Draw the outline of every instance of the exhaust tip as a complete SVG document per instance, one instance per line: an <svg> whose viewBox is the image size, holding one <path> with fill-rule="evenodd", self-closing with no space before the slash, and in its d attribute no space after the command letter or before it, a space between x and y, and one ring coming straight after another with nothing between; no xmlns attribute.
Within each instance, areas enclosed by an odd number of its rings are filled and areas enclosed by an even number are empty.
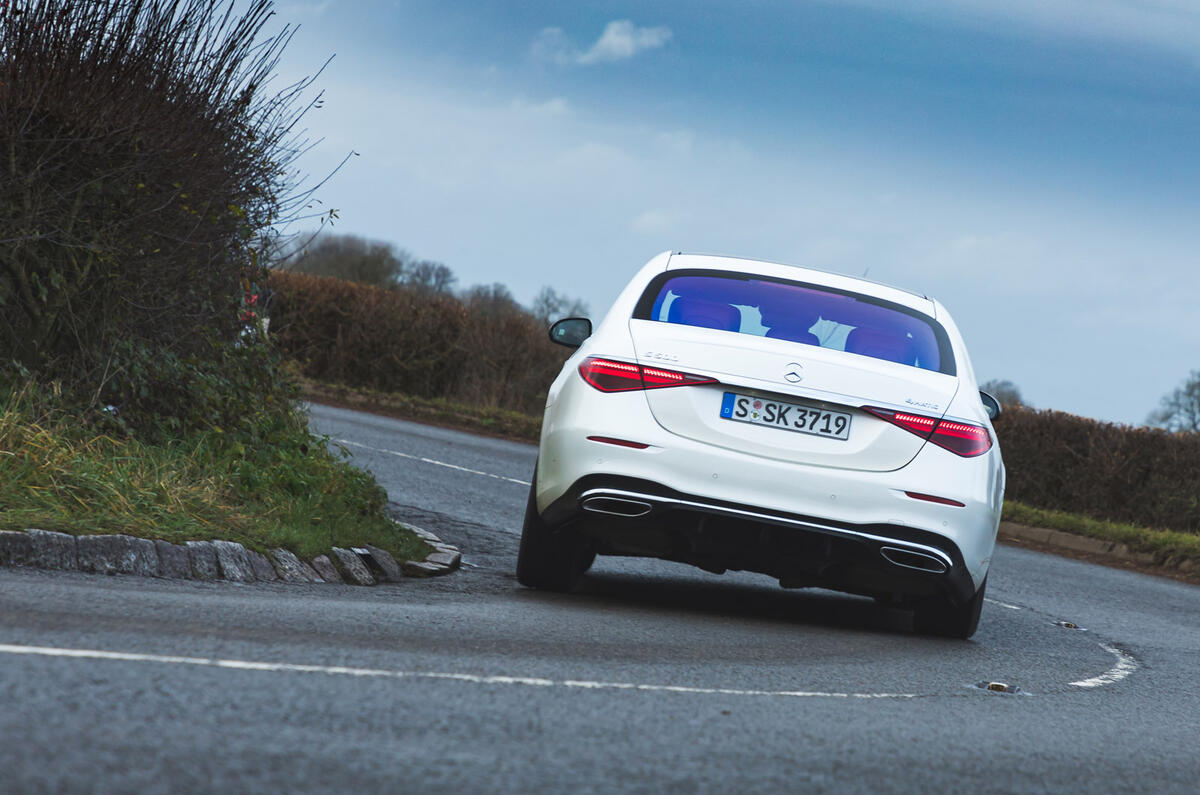
<svg viewBox="0 0 1200 795"><path fill-rule="evenodd" d="M891 547L881 547L880 553L884 558L894 565L902 567L938 574L944 573L949 569L945 562L933 556L910 550Z"/></svg>
<svg viewBox="0 0 1200 795"><path fill-rule="evenodd" d="M582 500L581 507L586 511L630 518L643 516L649 513L653 506L647 502L623 498L603 496L593 496Z"/></svg>

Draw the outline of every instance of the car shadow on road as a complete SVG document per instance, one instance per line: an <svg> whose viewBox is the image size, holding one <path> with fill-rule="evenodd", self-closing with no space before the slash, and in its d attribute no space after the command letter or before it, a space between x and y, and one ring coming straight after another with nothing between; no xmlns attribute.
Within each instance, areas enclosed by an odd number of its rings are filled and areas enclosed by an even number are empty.
<svg viewBox="0 0 1200 795"><path fill-rule="evenodd" d="M911 612L876 603L873 599L813 588L790 590L765 584L715 579L710 581L694 578L656 575L591 572L585 576L570 596L574 600L590 600L603 604L606 609L629 609L643 613L648 610L666 615L683 613L695 617L735 618L740 621L800 625L833 629L912 634ZM564 598L557 594L546 598Z"/></svg>

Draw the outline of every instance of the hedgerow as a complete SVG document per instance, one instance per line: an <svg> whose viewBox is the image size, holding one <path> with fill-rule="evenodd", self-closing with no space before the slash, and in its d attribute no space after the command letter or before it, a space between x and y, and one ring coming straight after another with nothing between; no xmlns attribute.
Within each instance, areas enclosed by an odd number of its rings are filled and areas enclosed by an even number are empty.
<svg viewBox="0 0 1200 795"><path fill-rule="evenodd" d="M1034 507L1069 512L1100 519L1200 534L1200 433L1172 433L1161 429L1137 428L1103 422L1061 412L1015 408L1007 410L995 424L1007 470L1007 497Z"/></svg>
<svg viewBox="0 0 1200 795"><path fill-rule="evenodd" d="M271 314L271 337L282 352L297 361L304 375L313 379L426 398L443 398L483 407L540 414L547 388L570 352L548 341L546 325L509 300L491 300L483 293L465 299L403 287L384 289L333 278L273 271L268 282L274 293Z"/></svg>

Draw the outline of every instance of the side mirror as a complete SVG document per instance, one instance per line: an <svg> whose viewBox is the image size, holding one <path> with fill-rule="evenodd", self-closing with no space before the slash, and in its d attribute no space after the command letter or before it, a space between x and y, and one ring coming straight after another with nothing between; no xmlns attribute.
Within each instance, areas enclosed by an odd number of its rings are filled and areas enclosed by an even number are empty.
<svg viewBox="0 0 1200 795"><path fill-rule="evenodd" d="M586 318L574 317L560 320L556 322L550 327L549 335L550 341L572 348L578 348L592 333L592 325L590 320Z"/></svg>
<svg viewBox="0 0 1200 795"><path fill-rule="evenodd" d="M1001 405L995 397L988 393L981 390L979 393L981 401L988 416L993 421L1000 417L1002 412Z"/></svg>

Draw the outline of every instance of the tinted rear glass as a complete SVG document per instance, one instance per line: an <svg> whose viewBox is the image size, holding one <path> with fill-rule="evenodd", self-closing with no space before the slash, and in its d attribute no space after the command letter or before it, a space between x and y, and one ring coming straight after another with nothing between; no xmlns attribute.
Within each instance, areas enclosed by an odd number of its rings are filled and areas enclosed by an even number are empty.
<svg viewBox="0 0 1200 795"><path fill-rule="evenodd" d="M636 318L708 328L777 339L846 352L953 375L955 368L946 332L935 320L909 307L858 294L802 283L753 277L720 271L684 270L661 274L651 282L635 310Z"/></svg>

